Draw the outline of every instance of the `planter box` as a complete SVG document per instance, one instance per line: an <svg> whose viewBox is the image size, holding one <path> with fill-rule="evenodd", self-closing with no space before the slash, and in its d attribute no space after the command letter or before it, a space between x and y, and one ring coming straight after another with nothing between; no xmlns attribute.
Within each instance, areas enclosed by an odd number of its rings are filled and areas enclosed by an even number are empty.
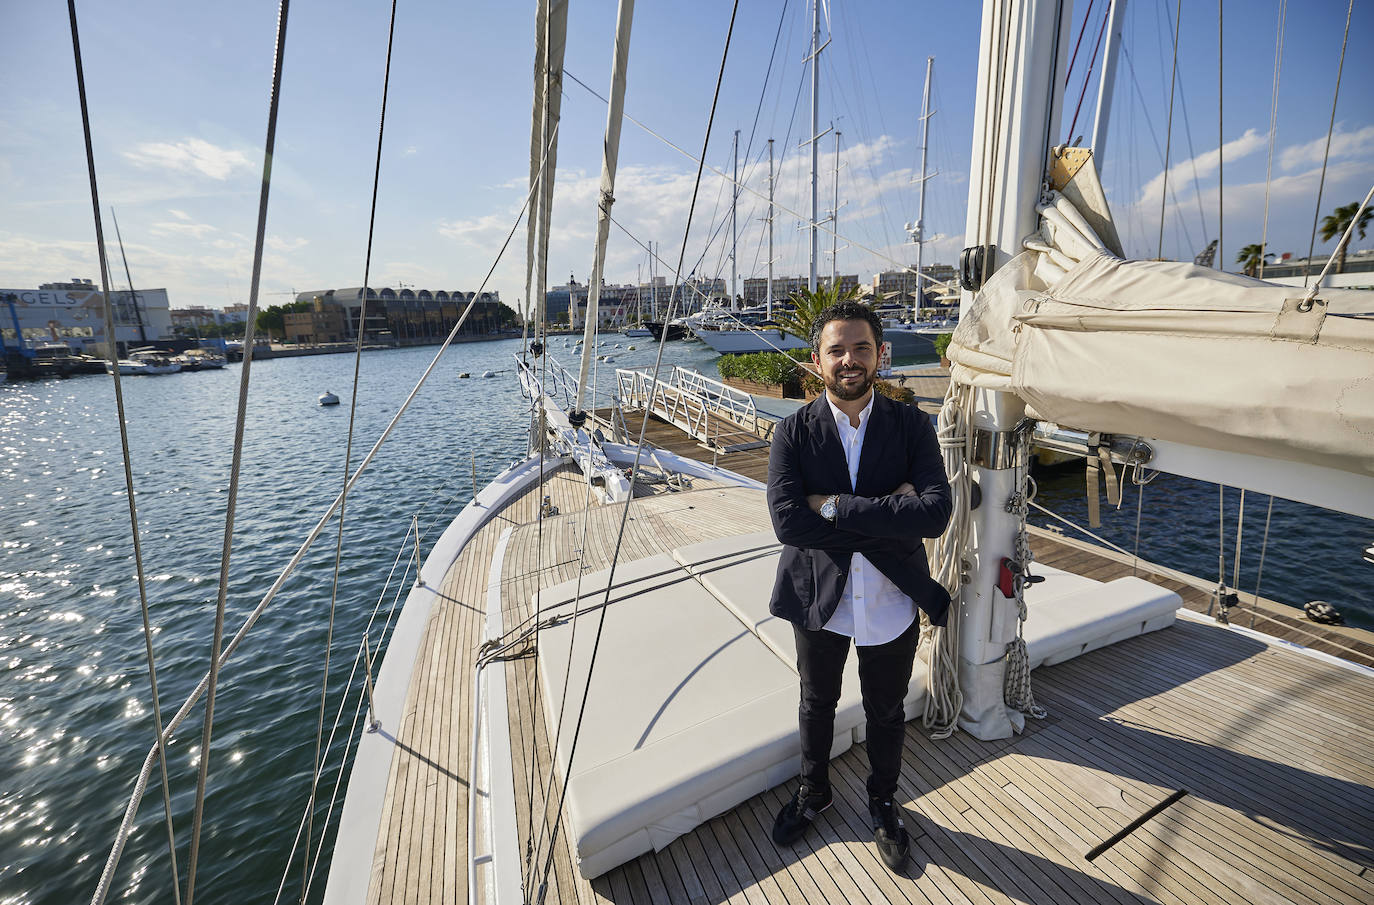
<svg viewBox="0 0 1374 905"><path fill-rule="evenodd" d="M773 398L803 398L800 383L796 381L789 381L783 384L767 384L739 378L723 378L722 382L728 386L753 395L767 396Z"/></svg>

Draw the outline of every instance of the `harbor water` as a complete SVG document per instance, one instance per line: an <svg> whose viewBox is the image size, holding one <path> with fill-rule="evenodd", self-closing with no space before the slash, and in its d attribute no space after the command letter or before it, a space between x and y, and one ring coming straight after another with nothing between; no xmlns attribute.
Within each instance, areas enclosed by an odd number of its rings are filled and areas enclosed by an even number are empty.
<svg viewBox="0 0 1374 905"><path fill-rule="evenodd" d="M111 379L99 377L0 385L0 753L7 781L0 788L0 904L57 905L90 900L154 732L119 429ZM330 614L336 523L331 523L228 663L217 696L195 902L298 901L304 883L318 902L328 870L327 855L310 875L299 857L287 865L308 802ZM319 846L361 693L361 678L348 679L364 627L376 609L373 639L414 576L407 536L417 527L422 555L473 492L525 451L529 410L512 371L517 339L456 346L446 354L371 468L348 497L334 623L324 735L343 714L316 796L313 846ZM240 364L223 371L124 379L124 401L163 717L168 720L208 668L223 545ZM238 629L341 489L352 395L353 356L333 355L254 362L226 604L226 634ZM1295 606L1321 598L1343 610L1350 621L1374 628L1374 600L1360 550L1374 540L1374 523L1276 500L1269 526L1260 594ZM1228 490L1220 520L1216 486L1161 475L1147 486L1140 512L1139 555L1198 576L1216 577L1219 536L1228 582L1233 568L1239 493ZM170 903L172 871L158 770L154 772L110 894L110 902ZM438 350L424 347L363 354L352 460L356 468ZM179 871L185 883L203 714L199 705L176 734L168 759ZM1240 574L1243 600L1255 587L1269 498L1251 493L1246 498ZM1081 524L1087 520L1081 469L1040 476L1040 502ZM597 363L603 403L616 368L652 365L656 343L612 337L603 344L615 363ZM1136 544L1136 490L1130 484L1120 512L1104 506L1103 536L1129 550ZM664 360L715 375L713 352L698 343L670 343ZM554 338L551 351L571 367L573 341ZM329 390L344 404L324 409L316 401Z"/></svg>

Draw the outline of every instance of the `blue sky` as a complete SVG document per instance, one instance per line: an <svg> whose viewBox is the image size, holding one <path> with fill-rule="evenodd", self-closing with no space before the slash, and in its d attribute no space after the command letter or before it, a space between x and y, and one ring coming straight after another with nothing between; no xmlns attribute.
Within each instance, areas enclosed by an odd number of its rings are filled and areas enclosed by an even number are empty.
<svg viewBox="0 0 1374 905"><path fill-rule="evenodd" d="M136 286L168 288L174 306L247 302L276 18L276 4L253 0L229 3L78 2L101 197L111 247L115 207ZM527 186L534 3L400 1L371 283L475 290L515 221ZM916 218L921 92L926 56L936 56L927 212L927 261L953 262L962 243L978 46L978 3L830 1L832 43L823 58L821 118L842 132L838 267L862 277L915 259L902 225ZM284 301L292 291L362 283L389 2L298 0L292 5L260 305ZM65 4L5 3L0 15L8 55L0 77L0 286L19 288L76 276L99 278ZM707 163L728 172L733 130L741 130L741 171L752 188L765 192L766 140L776 138L779 203L804 210L809 96L802 65L811 19L804 0L741 3ZM1291 8L1286 27L1268 216L1269 249L1307 253L1347 3L1315 0ZM1129 255L1151 258L1156 251L1174 0L1131 0L1103 180ZM700 149L731 7L719 0L639 4L632 39L626 112L693 155ZM1278 2L1226 2L1225 8L1225 257L1262 235ZM1190 258L1217 232L1217 3L1184 1L1164 256ZM681 247L695 164L663 141L625 124L615 214L606 274L613 283L649 274L643 243L661 242L664 273ZM549 282L590 273L605 105L569 78L565 89ZM1321 214L1362 197L1374 179L1374 59L1365 49L1374 32L1374 8L1356 4ZM566 70L601 94L607 92L615 2L572 2ZM707 171L687 247L687 269L727 277L729 187ZM739 206L740 278L765 272L763 204L746 192ZM775 273L805 273L806 251L797 218L779 211L775 226ZM1073 41L1085 17L1089 25L1068 89L1073 108L1107 0L1078 0ZM523 231L491 279L507 304L523 295ZM822 139L821 208L831 207L834 139ZM1094 72L1076 131L1090 133L1096 89ZM822 273L831 269L828 241L823 241Z"/></svg>

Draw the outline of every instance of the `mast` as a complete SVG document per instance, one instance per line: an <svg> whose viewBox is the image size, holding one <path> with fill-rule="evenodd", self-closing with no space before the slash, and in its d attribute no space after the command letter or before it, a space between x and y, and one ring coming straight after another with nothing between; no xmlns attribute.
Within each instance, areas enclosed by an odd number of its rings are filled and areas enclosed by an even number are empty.
<svg viewBox="0 0 1374 905"><path fill-rule="evenodd" d="M774 209L773 205L774 189L774 140L770 138L768 142L769 157L768 238L766 301L766 309L767 319L771 320L773 315L772 307L773 301L773 259L774 255L773 242L773 229Z"/></svg>
<svg viewBox="0 0 1374 905"><path fill-rule="evenodd" d="M733 168L731 220L731 276L730 303L729 307L731 311L737 310L736 300L737 278L737 204L739 184L738 179L738 141L740 132L737 128L734 132L734 139L732 148Z"/></svg>
<svg viewBox="0 0 1374 905"><path fill-rule="evenodd" d="M930 95L934 56L928 56L921 117L922 123L921 168L918 197L918 218L915 225L914 236L917 248L915 266L917 291L913 311L913 320L919 320L920 312L924 299L924 276L922 270L923 257L925 193L927 180L927 159L929 120L933 113L930 109Z"/></svg>
<svg viewBox="0 0 1374 905"><path fill-rule="evenodd" d="M1059 133L1063 100L1062 91L1073 4L1064 0L986 0L983 6L965 246L961 256L962 304L967 307L988 277L1020 250L1022 238L1039 227L1036 207L1047 172L1051 146ZM1023 714L1005 705L1003 689L1007 646L1017 638L1017 604L997 592L1003 558L1016 559L1020 519L1005 504L1019 492L1016 429L1024 415L1026 405L1012 393L975 388L971 424L975 445L992 444L998 452L969 467L972 479L979 485L984 503L971 513L973 547L965 554L971 565L955 606L959 616L958 673L963 699L958 725L980 739L1008 738L1023 725Z"/></svg>
<svg viewBox="0 0 1374 905"><path fill-rule="evenodd" d="M1090 145L1099 175L1102 173L1115 77L1124 26L1124 12L1127 0L1111 0L1108 11L1107 30L1108 34L1103 60L1093 131Z"/></svg>
<svg viewBox="0 0 1374 905"><path fill-rule="evenodd" d="M588 292L587 320L584 329L584 344L573 411L582 413L592 359L595 354L599 300L606 247L609 235L611 209L614 202L614 189L621 128L634 0L620 0L615 40L610 99L603 151L603 165L600 184L600 202L598 206L597 233L593 265Z"/></svg>
<svg viewBox="0 0 1374 905"><path fill-rule="evenodd" d="M818 59L820 51L819 0L813 0L813 30L811 56L811 102L811 146L810 191L811 208L810 215L810 251L809 290L814 293L817 288L817 220L818 216L817 197L818 139L818 98L819 80Z"/></svg>
<svg viewBox="0 0 1374 905"><path fill-rule="evenodd" d="M138 305L137 298L133 285L117 220L113 206L111 208L112 219L116 228L117 238L129 287L130 298L139 332L141 342L146 343L147 339L145 328Z"/></svg>
<svg viewBox="0 0 1374 905"><path fill-rule="evenodd" d="M832 240L832 274L831 285L832 291L836 289L838 277L838 212L839 206L838 197L839 157L841 132L835 131L835 156L833 186L833 205L831 218Z"/></svg>

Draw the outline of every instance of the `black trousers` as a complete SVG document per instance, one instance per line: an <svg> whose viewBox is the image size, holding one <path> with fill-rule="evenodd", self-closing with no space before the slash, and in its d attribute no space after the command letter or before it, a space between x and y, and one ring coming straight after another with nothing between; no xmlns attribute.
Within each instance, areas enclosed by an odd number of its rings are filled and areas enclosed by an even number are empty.
<svg viewBox="0 0 1374 905"><path fill-rule="evenodd" d="M903 701L907 693L919 638L920 620L918 616L904 633L883 645L857 647L859 676L866 719L870 773L866 783L869 797L889 800L897 789L905 727ZM835 714L841 691L843 670L853 639L826 630L810 631L793 624L801 686L799 721L803 781L813 789L829 788L828 767L834 732Z"/></svg>

